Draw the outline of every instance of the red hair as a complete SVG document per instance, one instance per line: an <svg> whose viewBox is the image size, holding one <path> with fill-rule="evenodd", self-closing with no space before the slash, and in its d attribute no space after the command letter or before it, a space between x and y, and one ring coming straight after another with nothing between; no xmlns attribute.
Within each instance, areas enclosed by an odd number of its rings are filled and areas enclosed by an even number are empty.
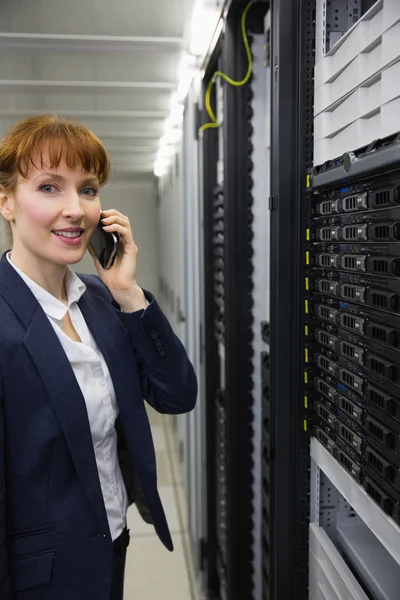
<svg viewBox="0 0 400 600"><path fill-rule="evenodd" d="M9 192L14 191L18 183L19 176L27 178L31 167L44 168L44 160L50 161L49 168L57 168L63 159L72 170L78 167L97 176L101 186L107 182L110 172L110 160L102 142L91 130L84 126L50 115L26 118L16 123L11 129L0 141L0 184Z"/></svg>

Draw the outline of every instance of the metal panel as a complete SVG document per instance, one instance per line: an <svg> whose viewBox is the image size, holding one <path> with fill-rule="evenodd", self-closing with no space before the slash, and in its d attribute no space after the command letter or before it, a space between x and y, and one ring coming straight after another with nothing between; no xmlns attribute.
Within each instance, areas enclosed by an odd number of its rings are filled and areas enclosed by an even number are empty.
<svg viewBox="0 0 400 600"><path fill-rule="evenodd" d="M204 467L203 451L204 413L204 392L203 371L201 357L202 352L200 335L201 305L200 281L201 277L200 258L200 235L201 225L199 217L199 201L198 144L195 138L196 108L194 87L189 92L185 115L183 143L181 155L182 197L181 207L182 217L181 285L182 296L179 300L177 319L181 324L189 355L197 373L199 386L198 402L194 411L178 418L184 423L185 434L184 438L188 510L188 524L192 546L192 553L196 577L202 567L201 547L206 535L204 519L204 505L206 501L206 486L203 481Z"/></svg>
<svg viewBox="0 0 400 600"><path fill-rule="evenodd" d="M224 193L226 199L225 244L226 259L225 272L225 319L226 385L227 425L227 537L228 541L227 596L229 600L245 600L253 598L253 527L252 518L253 482L252 470L253 466L252 359L252 253L251 248L252 230L250 217L252 204L252 164L249 156L252 133L251 118L251 88L247 86L236 88L226 85L224 118L225 144L224 150L225 162ZM240 80L247 66L239 24L242 13L242 9L228 16L223 49L224 71L236 80Z"/></svg>
<svg viewBox="0 0 400 600"><path fill-rule="evenodd" d="M217 568L216 497L216 433L217 425L215 417L215 399L219 384L220 371L218 348L214 325L216 309L213 292L214 284L214 258L213 225L214 218L213 195L217 180L218 144L218 132L214 129L210 129L204 137L201 145L202 161L202 175L204 238L203 250L204 260L204 359L206 379L205 385L206 403L206 451L207 473L207 586L209 593L214 595L218 594L219 586ZM202 121L206 122L208 116L205 109L202 112ZM215 105L215 88L212 94L212 104ZM204 94L209 80L205 80L203 88Z"/></svg>
<svg viewBox="0 0 400 600"><path fill-rule="evenodd" d="M312 95L313 87L315 2L281 0L272 4L272 88L271 247L271 394L275 415L273 424L275 440L274 454L275 476L271 487L273 491L273 548L275 585L273 598L308 599L308 575L309 467L308 434L304 429L304 412L302 380L302 326L304 319L302 299L303 281L302 246L305 240L304 224L306 201L305 177L307 169L312 165ZM294 503L293 497L300 500Z"/></svg>
<svg viewBox="0 0 400 600"><path fill-rule="evenodd" d="M320 189L332 185L348 184L356 179L361 179L366 176L370 177L383 171L389 170L400 164L400 133L396 133L386 139L378 140L374 142L369 146L353 152L349 152L340 157L334 158L313 170L313 185L314 189Z"/></svg>
<svg viewBox="0 0 400 600"><path fill-rule="evenodd" d="M312 437L311 444L311 457L319 467L327 476L334 486L349 503L360 517L367 525L397 563L400 564L400 548L399 544L400 534L400 529L392 519L385 514L363 489L316 439Z"/></svg>
<svg viewBox="0 0 400 600"><path fill-rule="evenodd" d="M345 554L347 559L372 595L375 600L396 600L398 597L398 589L400 578L400 565L396 563L393 559L376 538L360 519L353 518L350 523L344 526L338 527L337 536L337 542L339 547Z"/></svg>
<svg viewBox="0 0 400 600"><path fill-rule="evenodd" d="M346 560L346 567L339 560L335 577L344 580L348 566L361 584L377 600L394 600L397 596L398 583L400 579L400 566L357 514L354 509L335 486L327 475L312 460L312 469L317 468L320 473L319 490L319 512L318 519L320 527L317 531L323 530L337 550ZM324 587L326 575L332 567L317 568L316 565L310 564L310 593L315 592L315 586ZM310 555L314 562L319 561L322 567L324 552L313 556L315 541L310 540ZM332 548L331 555L335 554ZM332 584L335 589L337 584Z"/></svg>
<svg viewBox="0 0 400 600"><path fill-rule="evenodd" d="M321 473L319 468L314 461L311 461L310 472L310 522L314 523L319 526L320 504L320 481Z"/></svg>
<svg viewBox="0 0 400 600"><path fill-rule="evenodd" d="M368 598L360 586L324 530L315 524L310 524L310 597L319 600L368 600Z"/></svg>
<svg viewBox="0 0 400 600"><path fill-rule="evenodd" d="M224 90L219 78L215 83L216 110L219 125L218 132L217 184L213 192L213 205L214 211L213 230L214 252L214 282L213 293L215 304L215 315L214 320L215 336L218 341L219 369L219 383L218 390L215 395L216 447L215 459L216 463L216 489L215 522L217 542L217 566L219 582L219 594L222 600L227 599L228 542L227 471L227 410L225 385L226 377L225 344L226 318L225 288L226 272L225 266L226 262L225 237L226 231L226 200L224 192L225 163L224 158L224 137L225 133L224 122Z"/></svg>
<svg viewBox="0 0 400 600"><path fill-rule="evenodd" d="M259 528L261 512L260 481L260 399L253 387L254 382L252 294L254 278L253 247L253 198L256 190L258 197L258 218L266 208L266 191L260 180L266 175L261 148L265 157L264 126L255 134L254 130L265 114L265 82L262 97L255 98L251 85L235 87L217 82L214 91L213 104L217 104L217 120L222 123L217 136L212 129L205 132L203 138L204 165L208 184L204 205L206 253L205 260L209 260L206 295L207 299L206 327L208 346L214 353L216 340L218 351L211 365L206 347L207 374L208 448L209 466L208 521L209 527L208 550L209 586L217 598L233 600L252 600L260 595L260 543L255 548L255 537L260 542ZM239 25L244 6L232 5L221 47L220 69L236 80L241 80L248 66ZM266 4L251 11L251 27L262 33ZM254 188L252 153L257 156L260 179L258 187ZM266 307L257 306L257 337L261 344L260 319L265 319ZM257 45L258 74L262 72L262 41ZM258 246L260 262L262 253L262 236L259 230ZM252 102L257 102L258 115L254 116ZM260 391L260 369L258 365L257 385ZM214 69L208 68L206 84ZM253 503L257 487L258 503ZM265 285L261 297L266 301ZM210 138L216 146L211 148Z"/></svg>
<svg viewBox="0 0 400 600"><path fill-rule="evenodd" d="M270 228L269 224L270 216L266 200L269 196L269 166L266 133L266 122L269 108L268 99L267 78L270 70L265 67L265 35L258 35L254 37L252 46L253 54L253 76L251 84L253 95L252 105L253 119L252 154L254 183L253 188L253 206L252 210L253 220L253 295L254 299L253 312L253 417L254 439L253 458L254 462L253 471L253 489L254 497L253 506L254 544L254 598L261 598L261 586L262 518L262 453L261 442L263 426L263 420L261 420L263 395L265 391L261 376L262 372L262 362L260 356L265 347L260 324L268 315L267 294L269 271L269 244ZM268 78L268 87L270 82Z"/></svg>
<svg viewBox="0 0 400 600"><path fill-rule="evenodd" d="M336 542L336 529L338 518L338 511L340 499L340 494L326 475L321 470L319 480L319 501L320 499L318 522L319 524L329 536L334 543Z"/></svg>

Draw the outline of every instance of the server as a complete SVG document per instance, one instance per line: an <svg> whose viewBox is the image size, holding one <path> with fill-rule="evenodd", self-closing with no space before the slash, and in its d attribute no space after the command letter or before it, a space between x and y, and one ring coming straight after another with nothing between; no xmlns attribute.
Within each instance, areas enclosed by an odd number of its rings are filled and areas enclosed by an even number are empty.
<svg viewBox="0 0 400 600"><path fill-rule="evenodd" d="M399 239L400 169L370 177L367 170L361 177L352 177L353 183L340 185L340 178L347 157L331 170L332 182L318 189L318 169L314 170L315 178L313 217L310 223L309 235L311 242L306 258L309 268L305 285L310 290L307 357L310 376L310 391L316 415L314 433L318 439L396 522L400 522L400 326ZM372 146L357 156L358 166L390 147L394 154L400 150L398 135Z"/></svg>

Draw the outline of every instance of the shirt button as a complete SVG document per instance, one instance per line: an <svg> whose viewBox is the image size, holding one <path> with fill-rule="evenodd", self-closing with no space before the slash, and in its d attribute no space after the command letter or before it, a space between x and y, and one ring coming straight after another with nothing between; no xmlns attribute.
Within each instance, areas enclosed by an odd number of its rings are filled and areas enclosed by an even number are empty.
<svg viewBox="0 0 400 600"><path fill-rule="evenodd" d="M106 384L105 380L101 380L100 383L101 387L103 387L103 389L106 385Z"/></svg>

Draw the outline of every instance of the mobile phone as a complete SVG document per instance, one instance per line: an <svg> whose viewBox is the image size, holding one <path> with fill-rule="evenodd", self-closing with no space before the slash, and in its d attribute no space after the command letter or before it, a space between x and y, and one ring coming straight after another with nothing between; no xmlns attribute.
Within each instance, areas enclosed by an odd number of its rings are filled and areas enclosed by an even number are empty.
<svg viewBox="0 0 400 600"><path fill-rule="evenodd" d="M118 250L120 239L119 233L116 232L112 233L104 231L102 224L100 220L92 236L90 243L94 251L95 255L104 269L109 269L114 263Z"/></svg>

